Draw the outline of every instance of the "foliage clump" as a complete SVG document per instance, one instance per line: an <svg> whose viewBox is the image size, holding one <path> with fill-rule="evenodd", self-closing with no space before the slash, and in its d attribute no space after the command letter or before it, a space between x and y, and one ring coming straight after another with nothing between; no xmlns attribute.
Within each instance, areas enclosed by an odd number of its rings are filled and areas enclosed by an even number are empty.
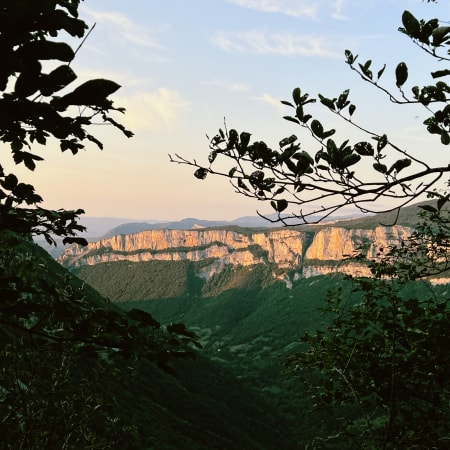
<svg viewBox="0 0 450 450"><path fill-rule="evenodd" d="M55 236L63 237L63 243L87 243L76 234L85 229L77 222L82 210L49 210L41 207L42 198L31 185L21 181L15 173L6 173L0 164L0 363L0 434L3 448L39 449L48 448L133 448L134 442L139 442L138 428L122 409L124 397L119 391L120 383L130 379L138 373L141 361L148 361L170 372L169 358L193 356L190 346L196 345L193 334L180 324L163 327L148 313L135 309L125 313L110 306L90 289L82 286L46 256L32 242L33 236L42 235L50 243L55 243ZM87 25L78 15L79 0L14 0L0 3L0 144L4 153L8 148L14 162L34 171L43 158L36 149L43 149L52 141L57 141L62 152L69 151L75 155L89 142L103 149L102 144L91 131L92 126L101 123L109 124L129 138L133 135L112 117L112 112L124 112L123 108L115 107L109 96L121 87L114 81L98 78L73 86L78 77L71 66L77 51L61 40L61 33L80 39L86 37Z"/></svg>

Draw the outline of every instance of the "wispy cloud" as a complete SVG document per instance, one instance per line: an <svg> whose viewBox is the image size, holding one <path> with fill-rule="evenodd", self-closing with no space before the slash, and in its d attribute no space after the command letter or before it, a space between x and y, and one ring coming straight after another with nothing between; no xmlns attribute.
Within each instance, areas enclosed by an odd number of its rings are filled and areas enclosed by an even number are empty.
<svg viewBox="0 0 450 450"><path fill-rule="evenodd" d="M338 20L347 20L348 16L344 14L343 9L344 11L344 7L347 2L347 0L334 0L333 9L331 13L332 17Z"/></svg>
<svg viewBox="0 0 450 450"><path fill-rule="evenodd" d="M343 12L345 4L348 0L262 0L226 0L230 3L246 8L256 10L263 12L284 14L292 17L301 18L319 19L321 15L331 15L334 19L342 20L346 18Z"/></svg>
<svg viewBox="0 0 450 450"><path fill-rule="evenodd" d="M212 39L213 44L226 51L231 52L262 54L297 55L310 56L338 57L341 55L333 50L333 44L323 37L311 35L303 35L286 32L268 33L256 30L251 30L242 32L218 32Z"/></svg>
<svg viewBox="0 0 450 450"><path fill-rule="evenodd" d="M82 6L82 13L87 16L96 23L111 27L117 37L118 36L128 42L131 43L152 48L158 48L160 47L156 40L152 37L147 29L137 24L125 15L123 13L110 11L98 11Z"/></svg>
<svg viewBox="0 0 450 450"><path fill-rule="evenodd" d="M181 115L189 109L189 102L184 99L178 91L172 90L165 88L160 88L152 92L139 92L127 97L114 96L114 100L115 104L126 108L126 114L120 117L120 121L126 125L131 131L150 130L172 130L178 125L181 119Z"/></svg>
<svg viewBox="0 0 450 450"><path fill-rule="evenodd" d="M281 103L280 99L274 97L269 94L266 93L256 99L262 101L275 109L276 109L279 114L280 112L280 114L284 112L286 107Z"/></svg>
<svg viewBox="0 0 450 450"><path fill-rule="evenodd" d="M233 92L247 92L250 88L247 84L239 82L231 82L226 80L220 79L215 79L208 82L206 83L209 85L215 86L228 91Z"/></svg>
<svg viewBox="0 0 450 450"><path fill-rule="evenodd" d="M258 10L263 12L278 13L300 18L303 17L315 18L317 15L319 10L318 8L320 3L308 0L228 0L228 2L250 9Z"/></svg>

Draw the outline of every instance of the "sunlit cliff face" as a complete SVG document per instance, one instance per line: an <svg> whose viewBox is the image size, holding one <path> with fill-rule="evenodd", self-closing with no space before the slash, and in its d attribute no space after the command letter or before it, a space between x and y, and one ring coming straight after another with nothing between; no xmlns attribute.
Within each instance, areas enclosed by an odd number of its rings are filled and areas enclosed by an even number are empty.
<svg viewBox="0 0 450 450"><path fill-rule="evenodd" d="M369 271L364 265L346 261L351 256L363 252L371 259L382 256L382 250L392 245L397 245L412 233L409 228L399 226L387 227L380 226L373 230L365 230L359 229L349 230L339 227L326 227L314 233L288 229L252 233L226 230L152 230L126 235L120 235L90 243L87 247L71 246L59 257L59 261L66 266L78 266L125 260L134 262L156 260L176 261L183 260L199 261L207 259L211 262L202 269L201 276L208 277L220 271L228 264L246 266L271 263L282 269L292 269L306 277L338 271L355 275L368 275Z"/></svg>

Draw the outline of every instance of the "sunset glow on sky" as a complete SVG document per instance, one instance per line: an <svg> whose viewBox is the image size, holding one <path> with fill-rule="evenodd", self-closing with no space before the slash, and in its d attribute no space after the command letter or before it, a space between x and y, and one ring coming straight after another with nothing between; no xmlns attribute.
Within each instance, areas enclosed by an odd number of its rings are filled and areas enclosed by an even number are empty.
<svg viewBox="0 0 450 450"><path fill-rule="evenodd" d="M392 84L392 74L398 62L407 61L411 73L431 60L398 31L403 10L408 9L420 18L450 17L450 2L442 1L434 4L413 0L84 0L79 15L94 29L80 50L72 66L82 80L89 78L110 78L123 86L112 98L116 106L123 106L128 110L120 120L136 134L130 140L111 127L101 126L95 131L106 147L102 152L92 145L76 156L61 153L55 144L40 152L45 159L33 173L21 171L25 181L33 183L49 208L84 208L87 216L106 216L147 220L156 219L173 220L188 217L230 220L243 215L255 215L255 211L270 212L270 206L238 196L226 180L212 177L202 181L195 179L191 168L170 163L168 154L180 153L187 158L206 162L208 153L207 135L214 135L226 120L228 127L252 133L253 137L276 146L280 138L302 132L281 117L290 112L279 101L291 99L292 88L298 86L315 97L319 92L332 98L349 88L361 122L379 132L389 132L405 146L423 152L425 137L418 111L413 108L394 109L387 98L362 81L344 62L344 50L349 49L363 60L372 59L375 68L387 63L386 80ZM340 127L337 118L323 115L329 126ZM440 158L445 149L437 145L436 153L430 152L430 158Z"/></svg>

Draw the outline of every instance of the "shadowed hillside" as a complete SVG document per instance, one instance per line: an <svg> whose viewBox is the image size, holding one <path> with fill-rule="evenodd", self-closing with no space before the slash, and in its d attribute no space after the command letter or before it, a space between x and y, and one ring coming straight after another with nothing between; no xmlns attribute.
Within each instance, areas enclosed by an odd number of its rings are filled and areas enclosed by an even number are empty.
<svg viewBox="0 0 450 450"><path fill-rule="evenodd" d="M49 335L49 343L39 341L40 335L35 328L15 328L6 323L2 325L2 339L3 345L16 338L20 341L21 332L27 332L42 349L40 364L33 368L31 381L27 381L28 374L24 371L19 386L29 386L22 394L28 399L27 411L46 402L48 398L40 398L41 393L30 389L38 384L49 397L54 413L65 414L57 409L66 405L66 413L74 414L72 404L67 410L66 396L71 395L83 410L91 408L91 401L79 387L85 385L88 379L95 396L95 408L104 414L111 428L104 428L105 438L117 443L117 448L141 450L153 448L164 449L261 449L296 448L289 435L282 433L283 423L278 413L270 409L263 398L257 395L233 374L200 353L196 359L178 359L176 355L182 356L183 347L173 342L177 349L163 370L152 358L147 359L143 353L138 361L133 361L133 371L118 362L92 374L96 376L90 379L95 360L89 351L95 351L93 338L89 333L90 322L83 326L83 336L69 333L80 333L73 319L77 307L84 314L92 309L94 316L106 310L117 321L125 315L117 306L106 301L98 292L60 266L42 249L34 243L23 241L13 251L18 258L25 258L45 271L45 287L57 295L59 280L64 280L65 292L78 292L80 300L60 299L53 312L59 314L70 308L72 316L62 319L67 333L68 342L93 342L77 358L76 374L78 383L53 384L58 377L67 377L66 373L58 373L61 368L52 366L50 361L45 359L46 352L62 352L65 347L55 347L55 343L64 342L60 335ZM22 409L19 397L6 389L0 416L0 432L9 439L14 429L8 409L10 404ZM24 370L13 353L1 352L1 360L5 368L0 379L1 386L9 386L6 377L16 367ZM28 426L37 427L54 419L49 411L43 417L37 410ZM11 314L20 314L19 304L9 307L6 287L0 278L0 287L3 295L3 308L11 308ZM41 272L30 272L27 282L41 284ZM116 339L109 329L105 334L104 339ZM20 357L25 358L32 354L32 348ZM51 368L52 372L44 378L44 371ZM60 428L65 416L59 416ZM155 336L156 329L148 330Z"/></svg>

